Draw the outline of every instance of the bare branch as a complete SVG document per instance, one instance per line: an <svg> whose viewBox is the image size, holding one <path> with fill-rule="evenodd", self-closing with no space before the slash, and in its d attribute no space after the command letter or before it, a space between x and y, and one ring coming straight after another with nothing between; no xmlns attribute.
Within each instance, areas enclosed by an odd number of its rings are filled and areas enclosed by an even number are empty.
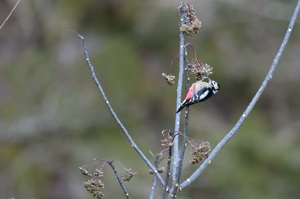
<svg viewBox="0 0 300 199"><path fill-rule="evenodd" d="M108 161L108 163L112 169L115 174L116 177L125 195L127 199L131 199L130 198L129 194L122 180L120 175L113 164L113 161Z"/></svg>
<svg viewBox="0 0 300 199"><path fill-rule="evenodd" d="M21 0L18 0L14 7L13 7L11 11L4 21L3 22L0 27L0 31L2 28L10 17L18 5L20 1Z"/></svg>
<svg viewBox="0 0 300 199"><path fill-rule="evenodd" d="M186 146L187 136L188 130L189 112L189 107L186 107L185 116L185 120L183 134L183 138L181 150L180 154L179 161L176 171L175 176L175 186L172 186L172 190L171 193L174 197L177 194L179 182L181 176L182 170L183 162ZM188 65L189 63L186 55L184 58L184 60L186 68L185 73L186 81L185 88L186 92L188 91L189 87L189 74Z"/></svg>
<svg viewBox="0 0 300 199"><path fill-rule="evenodd" d="M119 119L109 102L103 89L94 71L94 69L89 58L86 45L85 43L85 39L83 36L76 32L72 30L67 30L74 33L78 35L77 36L81 38L83 47L83 51L89 68L91 73L92 77L94 80L98 89L104 100L112 116L115 120L121 129L128 140L131 144L131 145L145 162L148 166L154 173L163 187L165 185L164 181L160 175L157 170L147 158L135 143L134 141L127 130Z"/></svg>
<svg viewBox="0 0 300 199"><path fill-rule="evenodd" d="M176 111L179 106L180 106L181 100L182 87L184 68L184 48L185 50L184 43L185 43L184 32L180 31L180 36L179 34L180 40L179 59L179 66L178 83L177 90L176 107ZM172 175L173 179L173 184L174 184L176 176L175 176L177 168L179 156L178 148L179 142L179 137L175 136L174 140L173 153L173 171ZM184 24L184 20L185 16L184 8L185 4L181 2L180 9L180 26L181 28ZM175 125L174 132L179 132L180 126L180 112L175 115Z"/></svg>
<svg viewBox="0 0 300 199"><path fill-rule="evenodd" d="M171 169L171 164L172 160L171 162L172 154L172 146L169 146L168 150L168 154L167 167L165 181L165 185L163 189L162 195L162 199L165 199L166 195L166 194L169 190L168 189L168 185ZM176 135L175 137L177 137Z"/></svg>
<svg viewBox="0 0 300 199"><path fill-rule="evenodd" d="M152 185L149 199L154 199L155 195L156 188L157 182L157 178L154 174L152 181ZM158 169L159 163L160 161L159 160L160 156L158 155L157 154L154 158L154 164L156 169Z"/></svg>

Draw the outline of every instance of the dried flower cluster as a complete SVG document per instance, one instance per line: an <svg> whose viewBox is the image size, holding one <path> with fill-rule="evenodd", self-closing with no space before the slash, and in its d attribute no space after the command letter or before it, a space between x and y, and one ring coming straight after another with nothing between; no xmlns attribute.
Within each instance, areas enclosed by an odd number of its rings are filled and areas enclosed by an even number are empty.
<svg viewBox="0 0 300 199"><path fill-rule="evenodd" d="M165 168L163 167L159 167L158 169L158 173L163 173L165 170Z"/></svg>
<svg viewBox="0 0 300 199"><path fill-rule="evenodd" d="M175 82L174 83L175 76L169 75L171 74L167 75L164 73L162 73L162 75L165 79L169 85L173 86Z"/></svg>
<svg viewBox="0 0 300 199"><path fill-rule="evenodd" d="M165 169L164 167L160 167L158 168L157 169L158 173L162 173L166 170ZM151 175L155 173L150 169L149 171L149 175L150 173Z"/></svg>
<svg viewBox="0 0 300 199"><path fill-rule="evenodd" d="M102 199L104 195L100 190L105 187L101 180L103 177L103 173L100 169L96 169L96 171L93 175L89 173L87 169L85 168L86 166L82 167L79 167L80 170L82 174L88 176L93 177L87 181L86 181L83 183L86 190L93 195L93 197L97 198L98 199Z"/></svg>
<svg viewBox="0 0 300 199"><path fill-rule="evenodd" d="M88 168L89 170L91 166L81 166L83 167L79 167L80 172L84 175L87 176L91 177L94 176L102 178L103 176L103 171L100 169L96 168L95 171L97 171L93 174L89 173Z"/></svg>
<svg viewBox="0 0 300 199"><path fill-rule="evenodd" d="M192 74L194 74L197 81L201 80L206 77L207 77L212 74L213 67L211 67L207 64L198 63L196 60L194 63L192 63L189 69Z"/></svg>
<svg viewBox="0 0 300 199"><path fill-rule="evenodd" d="M93 196L94 197L98 199L102 199L104 195L100 190L102 188L104 188L104 184L102 183L100 178L94 178L89 180L85 182L84 181L84 186L86 190L92 194Z"/></svg>
<svg viewBox="0 0 300 199"><path fill-rule="evenodd" d="M161 144L164 148L168 148L173 146L173 144L174 134L170 131L168 131L167 135L166 133L166 137L164 133L166 131L164 131L162 132L165 138L161 140Z"/></svg>
<svg viewBox="0 0 300 199"><path fill-rule="evenodd" d="M83 175L91 177L93 175L89 173L86 168L80 167L79 168L79 169Z"/></svg>
<svg viewBox="0 0 300 199"><path fill-rule="evenodd" d="M89 165L85 165L81 167L79 167L80 172L84 175L89 177L91 178L83 183L86 190L93 195L93 197L97 198L98 199L102 199L104 195L101 191L102 188L104 188L104 185L101 180L103 177L103 168L108 165L111 167L116 175L119 176L118 172L112 162L116 162L124 168L123 173L122 171L122 176L123 181L130 181L131 179L136 173L131 171L131 168L127 169L119 162L117 161L113 161L104 159L94 158L94 162L93 163ZM101 167L96 167L96 165L101 162L103 162L102 163ZM91 170L95 170L92 168L96 168L94 173L90 173ZM118 177L117 177L119 181L120 178ZM120 180L119 183L121 184Z"/></svg>
<svg viewBox="0 0 300 199"><path fill-rule="evenodd" d="M184 6L183 10L185 13L184 23L181 27L180 25L180 31L185 33L186 34L190 36L192 36L196 35L201 26L201 22L199 20L196 16L196 12L192 5L186 4L184 4ZM180 11L180 6L179 9Z"/></svg>
<svg viewBox="0 0 300 199"><path fill-rule="evenodd" d="M132 172L130 167L129 169L124 168L124 170L122 174L123 180L126 181L130 181L131 179L137 172Z"/></svg>
<svg viewBox="0 0 300 199"><path fill-rule="evenodd" d="M193 152L191 154L193 155L193 159L191 161L192 164L198 163L203 160L207 158L211 151L211 148L209 142L201 142L200 144L198 143L192 144L192 148Z"/></svg>

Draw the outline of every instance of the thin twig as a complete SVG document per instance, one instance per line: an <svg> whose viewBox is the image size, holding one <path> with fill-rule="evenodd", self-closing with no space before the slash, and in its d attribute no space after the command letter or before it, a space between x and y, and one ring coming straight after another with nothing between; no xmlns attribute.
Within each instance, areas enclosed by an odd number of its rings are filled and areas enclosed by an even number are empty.
<svg viewBox="0 0 300 199"><path fill-rule="evenodd" d="M184 68L184 41L185 43L184 33L181 31L179 36L180 38L179 60L179 66L178 83L177 90L176 107L176 111L179 106L180 106L181 100L182 87ZM173 151L173 171L172 175L173 179L172 186L173 188L175 185L176 172L178 164L179 154L178 149L179 141L179 137L175 136L174 140ZM185 4L181 2L180 9L180 26L183 26L184 22L185 15L184 8ZM179 132L180 126L180 112L175 115L175 125L174 132Z"/></svg>
<svg viewBox="0 0 300 199"><path fill-rule="evenodd" d="M282 55L284 49L288 41L295 23L300 7L300 0L298 0L298 2L289 24L288 28L282 43L279 49L267 74L259 89L246 109L235 125L232 129L218 144L213 150L209 156L197 170L185 181L180 185L180 188L183 189L190 185L192 182L196 180L199 176L207 167L211 162L216 155L229 140L234 136L241 125L245 119L249 114L260 97L265 89L267 85L272 78L274 72Z"/></svg>
<svg viewBox="0 0 300 199"><path fill-rule="evenodd" d="M160 175L157 170L147 158L135 143L134 141L127 130L117 116L115 112L110 104L102 87L94 71L94 69L91 63L88 55L87 48L85 43L85 39L83 36L76 32L72 30L67 30L74 33L82 40L83 44L83 51L89 68L91 73L92 77L94 80L98 89L104 100L112 116L115 120L125 135L128 140L131 144L131 145L136 151L148 166L154 173L157 177L160 183L164 186L164 181Z"/></svg>
<svg viewBox="0 0 300 199"><path fill-rule="evenodd" d="M165 199L166 195L167 192L169 191L168 188L169 179L171 170L171 166L172 150L173 150L171 145L168 150L168 156L167 165L166 174L165 181L165 185L163 189L162 195L162 199ZM175 137L177 137L176 135Z"/></svg>
<svg viewBox="0 0 300 199"><path fill-rule="evenodd" d="M10 17L16 8L20 1L21 0L18 0L14 7L13 7L11 11L2 24L1 23L0 29L0 31Z"/></svg>
<svg viewBox="0 0 300 199"><path fill-rule="evenodd" d="M107 162L113 170L118 181L127 199L130 199L129 193L128 192L123 182L123 181L120 176L118 172L113 164L113 161L109 161Z"/></svg>
<svg viewBox="0 0 300 199"><path fill-rule="evenodd" d="M194 57L196 61L197 64L201 66L202 62L199 60L196 49L195 48L192 44L191 42L187 42L189 43L185 44L185 50L189 45L191 47L194 53Z"/></svg>
<svg viewBox="0 0 300 199"><path fill-rule="evenodd" d="M149 199L154 199L155 195L157 181L157 177L154 175L153 174L152 185L150 194ZM154 159L154 164L156 169L158 169L159 163L159 157L161 156L157 155L156 155Z"/></svg>

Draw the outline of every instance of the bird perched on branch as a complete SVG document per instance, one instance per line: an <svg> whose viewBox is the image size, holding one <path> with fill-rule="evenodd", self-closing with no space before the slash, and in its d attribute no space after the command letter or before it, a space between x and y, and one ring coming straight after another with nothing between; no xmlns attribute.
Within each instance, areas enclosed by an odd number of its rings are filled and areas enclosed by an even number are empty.
<svg viewBox="0 0 300 199"><path fill-rule="evenodd" d="M184 100L179 107L176 112L177 113L181 111L184 107L200 102L204 101L208 99L219 91L220 87L219 83L215 81L208 78L209 80L209 82L205 82L201 80L196 82L192 84Z"/></svg>

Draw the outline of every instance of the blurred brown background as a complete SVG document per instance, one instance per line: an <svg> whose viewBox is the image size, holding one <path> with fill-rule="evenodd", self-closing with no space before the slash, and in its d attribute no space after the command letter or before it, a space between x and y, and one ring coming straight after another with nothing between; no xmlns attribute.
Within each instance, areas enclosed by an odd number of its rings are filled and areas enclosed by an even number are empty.
<svg viewBox="0 0 300 199"><path fill-rule="evenodd" d="M180 1L169 0L159 1L76 0L70 1L63 0L57 1L23 0L0 32L0 198L17 198L70 199L93 198L82 186L85 177L80 174L78 167L91 162L92 158L98 157L118 160L138 173L127 186L132 198L148 198L152 181L147 166L141 161L111 117L92 79L84 58L80 39L66 29L76 30L85 36L92 63L110 101L118 115L144 153L151 159L150 150L157 154L162 148L160 144L162 130L174 128L176 87L169 87L160 75L169 71L171 62L178 54L179 42L178 31L179 15L177 11ZM300 154L299 51L299 24L298 22L271 82L260 100L237 134L222 150L209 167L194 184L179 194L180 198L195 199L199 198L214 199L262 198L267 199L300 198ZM185 39L193 42L202 61L214 67L212 78L218 80L221 85L221 91L209 101L191 107L189 135L195 139L208 140L213 148L233 126L252 98L266 74L281 43L297 0L254 0L250 1L226 0L203 0L187 2L193 4L202 23L202 27L195 37ZM104 168L105 198L124 198L116 179L109 168ZM17 1L1 0L0 5L0 18L1 24ZM190 165L187 158L183 179L189 176L198 165ZM177 76L178 68L176 59L172 72Z"/></svg>

